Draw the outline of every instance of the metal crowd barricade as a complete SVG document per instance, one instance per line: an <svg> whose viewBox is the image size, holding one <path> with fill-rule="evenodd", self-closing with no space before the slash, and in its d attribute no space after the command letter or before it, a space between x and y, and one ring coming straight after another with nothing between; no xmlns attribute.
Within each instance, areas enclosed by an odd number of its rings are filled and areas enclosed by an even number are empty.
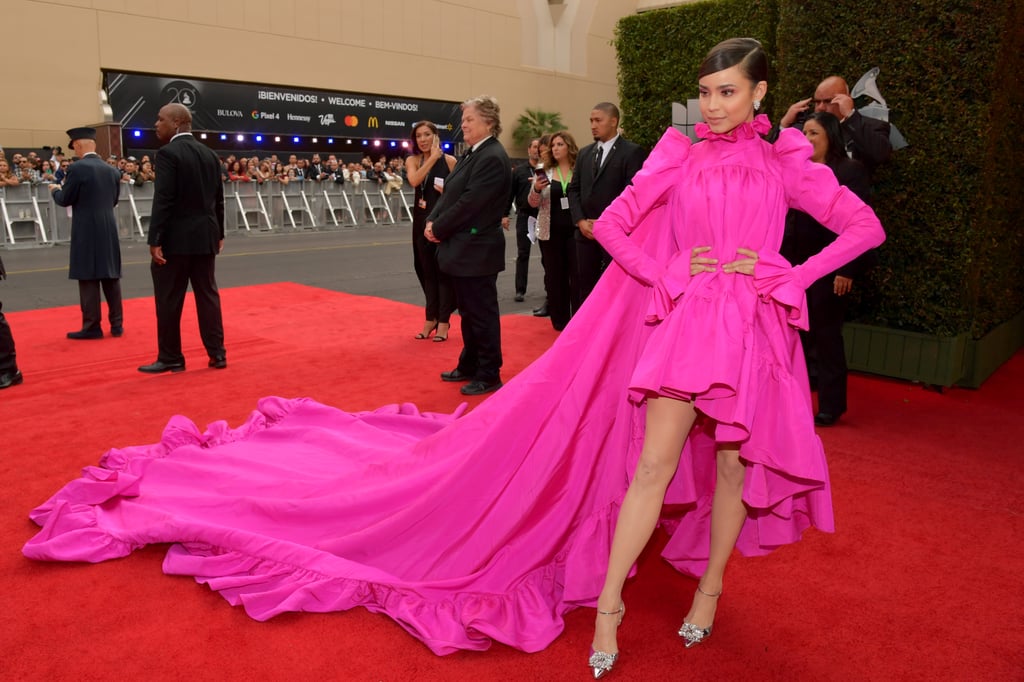
<svg viewBox="0 0 1024 682"><path fill-rule="evenodd" d="M231 213L235 227L247 231L264 229L272 230L274 226L262 197L255 183L235 182L228 184L232 187L230 193L225 191L225 212L228 213L229 196L233 199L234 209ZM261 216L266 224L265 228L260 228L260 220Z"/></svg>
<svg viewBox="0 0 1024 682"><path fill-rule="evenodd" d="M400 216L404 216L409 222L414 222L413 213L410 198L415 202L415 196L414 192L408 192L404 189L397 193L401 203Z"/></svg>
<svg viewBox="0 0 1024 682"><path fill-rule="evenodd" d="M260 187L260 194L269 194L271 201L271 208L274 219L283 218L281 226L296 229L316 227L316 219L309 204L305 191L305 184L311 184L303 180L293 180L286 184L276 183L266 183Z"/></svg>
<svg viewBox="0 0 1024 682"><path fill-rule="evenodd" d="M123 185L121 201L125 201L127 193L127 200L131 209L131 215L134 229L140 238L146 238L148 231L149 223L152 213L154 192L155 186L153 182L148 182L141 184L133 184Z"/></svg>
<svg viewBox="0 0 1024 682"><path fill-rule="evenodd" d="M375 182L369 181L365 181L359 184L363 188L362 192L365 202L364 207L372 219L374 224L379 224L377 213L383 211L380 217L382 221L385 213L392 224L396 223L388 198Z"/></svg>
<svg viewBox="0 0 1024 682"><path fill-rule="evenodd" d="M0 188L0 217L4 222L3 242L13 244L30 242L40 244L50 242L37 194L40 189L48 195L49 191L46 185L34 186L27 184L17 186ZM52 213L51 204L53 200L46 196L45 201L48 216Z"/></svg>
<svg viewBox="0 0 1024 682"><path fill-rule="evenodd" d="M354 226L358 224L349 196L351 184L323 181L321 185L325 217L324 224L338 227L347 220ZM339 223L339 214L342 219Z"/></svg>

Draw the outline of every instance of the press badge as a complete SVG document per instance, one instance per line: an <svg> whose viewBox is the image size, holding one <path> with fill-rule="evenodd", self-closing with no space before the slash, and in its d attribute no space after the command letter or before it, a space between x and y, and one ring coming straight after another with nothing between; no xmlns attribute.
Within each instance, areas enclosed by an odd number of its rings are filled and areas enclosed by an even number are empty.
<svg viewBox="0 0 1024 682"><path fill-rule="evenodd" d="M416 203L418 203L418 207L425 210L427 207L427 203L425 199L426 198L422 198Z"/></svg>
<svg viewBox="0 0 1024 682"><path fill-rule="evenodd" d="M560 205L562 210L568 210L569 208L569 201L567 197L562 197L560 201Z"/></svg>

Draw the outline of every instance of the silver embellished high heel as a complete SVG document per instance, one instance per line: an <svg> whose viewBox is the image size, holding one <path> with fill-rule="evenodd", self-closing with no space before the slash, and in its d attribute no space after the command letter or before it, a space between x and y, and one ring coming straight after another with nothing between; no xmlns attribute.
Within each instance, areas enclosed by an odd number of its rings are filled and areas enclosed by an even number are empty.
<svg viewBox="0 0 1024 682"><path fill-rule="evenodd" d="M708 625L705 629L684 620L684 621L677 634L684 639L686 648L690 648L702 642L711 636L713 625ZM698 583L697 591L710 598L716 599L722 595L721 589L718 593L712 594L704 591Z"/></svg>
<svg viewBox="0 0 1024 682"><path fill-rule="evenodd" d="M587 665L592 669L594 679L599 679L611 671L619 656L618 652L614 654L595 650L592 647ZM618 615L619 617L616 627L620 626L624 617L625 607L623 602L619 609L614 611L605 611L597 610L598 615L613 616Z"/></svg>

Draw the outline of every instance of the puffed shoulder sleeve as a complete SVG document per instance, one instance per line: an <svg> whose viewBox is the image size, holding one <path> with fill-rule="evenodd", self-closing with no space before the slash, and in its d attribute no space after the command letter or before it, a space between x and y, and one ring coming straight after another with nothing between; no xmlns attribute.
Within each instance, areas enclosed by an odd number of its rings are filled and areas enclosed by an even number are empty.
<svg viewBox="0 0 1024 682"><path fill-rule="evenodd" d="M847 188L840 185L829 166L811 161L812 147L798 130L783 129L774 146L789 207L805 212L827 228L839 235L835 241L801 265L791 267L780 257L764 253L755 267L755 285L762 296L773 298L791 310L790 318L793 325L806 327L806 319L802 293L814 281L848 263L864 252L881 244L885 238L883 229L873 210Z"/></svg>
<svg viewBox="0 0 1024 682"><path fill-rule="evenodd" d="M634 243L629 236L651 211L667 203L673 187L679 180L679 172L687 162L691 144L689 139L673 128L669 128L654 148L640 170L634 176L631 184L608 206L594 225L594 236L622 268L635 278L648 285L654 285L660 280L665 268Z"/></svg>

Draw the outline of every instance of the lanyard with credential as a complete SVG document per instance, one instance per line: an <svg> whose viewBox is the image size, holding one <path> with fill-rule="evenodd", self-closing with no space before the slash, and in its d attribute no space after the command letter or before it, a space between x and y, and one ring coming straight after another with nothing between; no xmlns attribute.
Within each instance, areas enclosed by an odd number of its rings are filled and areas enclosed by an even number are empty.
<svg viewBox="0 0 1024 682"><path fill-rule="evenodd" d="M558 173L560 182L562 189L563 196L567 196L567 189L568 185L572 178L572 170L570 170L569 176L566 180L563 175L560 167L556 169Z"/></svg>

